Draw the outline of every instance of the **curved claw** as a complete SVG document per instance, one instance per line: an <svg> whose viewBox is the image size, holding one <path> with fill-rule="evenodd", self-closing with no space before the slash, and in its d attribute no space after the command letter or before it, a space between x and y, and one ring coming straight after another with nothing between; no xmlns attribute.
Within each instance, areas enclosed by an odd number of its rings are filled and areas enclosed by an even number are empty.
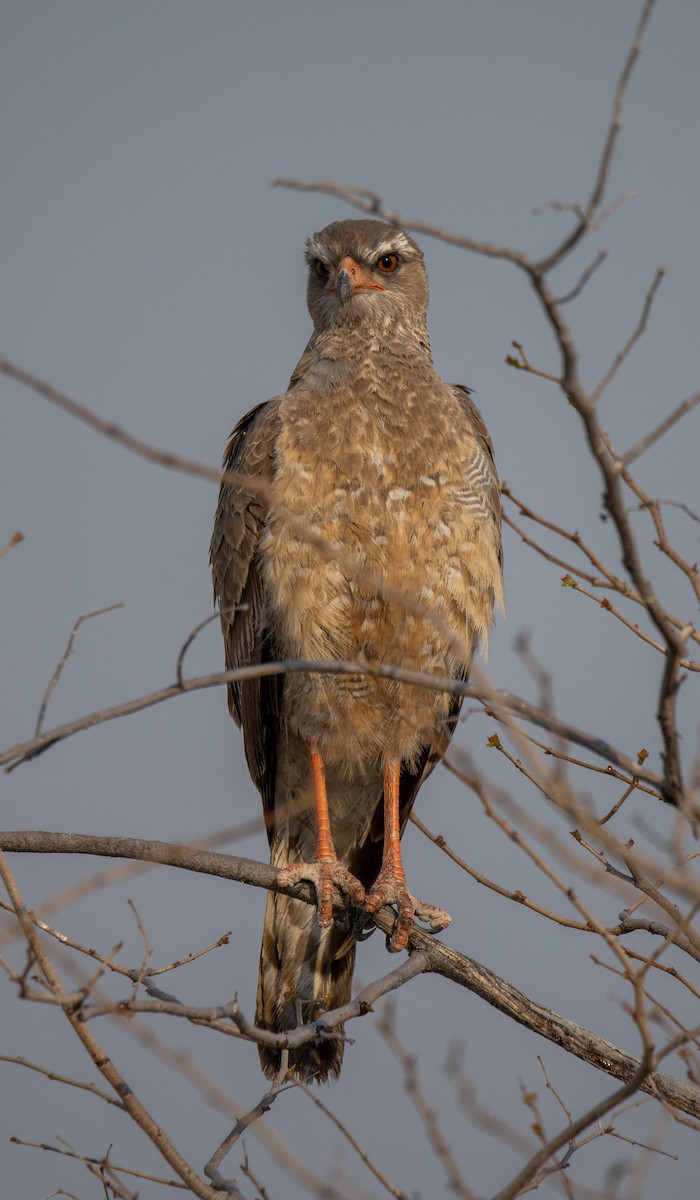
<svg viewBox="0 0 700 1200"><path fill-rule="evenodd" d="M365 904L365 912L370 916L386 904L395 905L398 910L398 915L392 934L387 937L387 948L394 953L406 949L414 919L427 925L429 932L436 933L447 927L452 917L444 910L415 898L408 890L405 884L388 872L384 876L381 872L370 892Z"/></svg>
<svg viewBox="0 0 700 1200"><path fill-rule="evenodd" d="M372 922L367 920L366 909L363 907L356 915L354 919L351 923L351 932L354 939L358 942L364 941L371 937L376 930L376 925Z"/></svg>
<svg viewBox="0 0 700 1200"><path fill-rule="evenodd" d="M278 877L278 882L285 887L293 886L303 880L311 883L316 893L318 925L322 928L328 928L332 922L333 896L335 886L353 907L362 908L365 900L365 888L337 859L319 859L312 863L303 862L290 865L281 870Z"/></svg>

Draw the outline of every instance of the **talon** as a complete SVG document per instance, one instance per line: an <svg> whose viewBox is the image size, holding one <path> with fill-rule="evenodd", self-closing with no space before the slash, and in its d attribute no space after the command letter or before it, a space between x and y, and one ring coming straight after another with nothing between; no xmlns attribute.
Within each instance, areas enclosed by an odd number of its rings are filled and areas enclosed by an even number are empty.
<svg viewBox="0 0 700 1200"><path fill-rule="evenodd" d="M350 926L350 931L357 942L361 942L367 940L376 930L376 926L372 921L367 919L367 913L364 905L353 916Z"/></svg>
<svg viewBox="0 0 700 1200"><path fill-rule="evenodd" d="M336 858L308 863L304 862L291 865L282 869L278 877L279 884L286 887L293 886L302 880L312 884L316 893L318 925L322 928L328 928L332 922L334 888L336 887L353 907L360 908L364 905L365 891L363 886Z"/></svg>
<svg viewBox="0 0 700 1200"><path fill-rule="evenodd" d="M428 925L430 933L435 933L447 927L452 917L444 910L415 898L408 890L404 882L391 872L381 873L371 890L365 905L365 912L369 915L375 914L383 905L395 905L398 910L396 922L392 934L387 936L387 949L393 952L398 952L406 948L414 920Z"/></svg>

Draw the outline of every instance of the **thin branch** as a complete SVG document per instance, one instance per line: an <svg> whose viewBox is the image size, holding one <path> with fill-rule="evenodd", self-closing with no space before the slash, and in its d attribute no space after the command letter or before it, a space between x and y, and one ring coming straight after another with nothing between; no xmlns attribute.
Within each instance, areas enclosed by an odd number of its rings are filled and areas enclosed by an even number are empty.
<svg viewBox="0 0 700 1200"><path fill-rule="evenodd" d="M40 736L43 722L50 698L59 681L68 659L72 654L77 633L82 623L96 617L124 607L121 601L108 606L82 615L75 621L62 657L57 664L46 690L39 709L35 731L35 737Z"/></svg>
<svg viewBox="0 0 700 1200"><path fill-rule="evenodd" d="M97 1068L123 1102L125 1108L130 1116L152 1142L165 1160L180 1178L200 1200L214 1200L216 1193L203 1182L178 1151L142 1103L135 1095L102 1046L82 1022L78 1011L66 1007L63 1012ZM0 850L0 873L26 938L29 947L48 987L55 995L60 996L65 990L30 920L20 892L4 853Z"/></svg>
<svg viewBox="0 0 700 1200"><path fill-rule="evenodd" d="M486 256L509 261L524 270L528 270L531 265L526 255L499 244L479 241L469 237L452 232L433 224L403 217L398 213L387 208L379 194L352 184L342 184L331 181L303 181L286 178L275 178L269 186L281 187L291 190L331 195L368 215L373 216L395 226L437 239L465 250Z"/></svg>
<svg viewBox="0 0 700 1200"><path fill-rule="evenodd" d="M55 1146L48 1143L36 1143L17 1137L10 1137L9 1141L15 1145L39 1149L74 1159L88 1165L88 1164L117 1173L126 1174L133 1177L176 1189L187 1190L187 1185L180 1181L157 1176L124 1166L113 1163L107 1159L84 1155L70 1148ZM54 1193L57 1195L65 1193Z"/></svg>
<svg viewBox="0 0 700 1200"><path fill-rule="evenodd" d="M649 433L624 454L620 458L621 465L625 467L645 453L650 447L664 436L679 420L697 406L700 402L700 391L684 400L663 420Z"/></svg>
<svg viewBox="0 0 700 1200"><path fill-rule="evenodd" d="M55 1081L78 1089L82 1089L100 1098L108 1104L123 1110L125 1109L124 1103L100 1089L94 1083L81 1081L61 1074L35 1063L20 1056L11 1056L0 1053L0 1061L16 1064L43 1075L51 1081Z"/></svg>
<svg viewBox="0 0 700 1200"><path fill-rule="evenodd" d="M435 973L471 991L505 1015L615 1078L629 1080L639 1068L639 1062L612 1044L530 999L483 966L414 926L409 943L411 954L418 951L423 958L422 973ZM34 851L99 854L148 860L233 880L287 894L311 904L316 902L312 887L302 883L290 889L278 887L276 868L248 859L193 850L165 843L116 838L58 834L45 835L24 833L0 834L0 845L9 851ZM671 1076L656 1071L641 1088L700 1120L700 1091ZM397 916L388 906L375 915L375 923L385 934L391 934ZM339 1020L345 1009L339 1009L333 1015ZM23 923L31 929L31 923L24 916Z"/></svg>
<svg viewBox="0 0 700 1200"><path fill-rule="evenodd" d="M533 1179L558 1149L574 1140L577 1135L600 1119L640 1088L648 1077L652 1069L652 1063L650 1057L645 1056L636 1073L626 1084L592 1107L561 1130L559 1134L547 1142L530 1160L506 1187L499 1191L493 1200L514 1200Z"/></svg>
<svg viewBox="0 0 700 1200"><path fill-rule="evenodd" d="M677 508L683 512L695 523L700 524L700 515L683 502L671 499L659 499L655 502L661 506L667 506ZM639 505L638 510L645 508L645 505Z"/></svg>
<svg viewBox="0 0 700 1200"><path fill-rule="evenodd" d="M21 532L17 531L12 535L8 541L0 550L0 557L2 557L24 540L24 536Z"/></svg>
<svg viewBox="0 0 700 1200"><path fill-rule="evenodd" d="M625 97L631 76L637 61L641 54L644 35L655 4L655 0L647 0L641 13L634 40L622 69L616 88L612 117L606 141L600 161L597 177L587 207L587 212L592 212L597 208L603 197L617 140L622 124L622 114Z"/></svg>
<svg viewBox="0 0 700 1200"><path fill-rule="evenodd" d="M655 276L646 295L640 319L635 329L621 349L593 392L590 399L590 403L595 406L617 372L631 352L634 346L646 330L648 320L656 293L666 273L666 268L658 268Z"/></svg>
<svg viewBox="0 0 700 1200"><path fill-rule="evenodd" d="M327 1116L348 1142L360 1159L377 1180L395 1200L409 1200L405 1193L394 1187L384 1174L379 1170L344 1124L328 1106L324 1104L312 1090L299 1079L296 1083L297 1089L305 1094L308 1099L322 1112Z"/></svg>
<svg viewBox="0 0 700 1200"><path fill-rule="evenodd" d="M554 912L531 900L520 890L507 889L484 876L464 860L448 845L443 836L432 833L413 811L409 819L433 844L478 883L499 895L563 927L590 934L598 933L587 920L578 921ZM619 923L606 929L611 936L621 937L641 930L668 942L672 928L647 919L632 920L625 914L634 911L633 905L625 913L621 914ZM633 876L626 877L614 870L602 854L599 859L605 870L633 886L635 882ZM503 823L502 827L511 841L522 845L522 834ZM689 941L684 942L676 938L680 948L692 953L693 958L697 956ZM590 846L580 836L576 839L585 849L591 850ZM662 968L678 977L685 982L673 968ZM628 956L633 954L627 947L625 951ZM462 774L456 771L458 778L464 779ZM638 903L644 903L643 897Z"/></svg>
<svg viewBox="0 0 700 1200"><path fill-rule="evenodd" d="M184 661L187 653L200 632L210 624L220 619L223 613L217 611L210 614L196 625L190 632L181 647L178 654L176 662L176 677L178 688L183 689L186 683L186 681L183 675Z"/></svg>
<svg viewBox="0 0 700 1200"><path fill-rule="evenodd" d="M523 370L532 375L560 385L561 387L561 379L552 373L543 371L536 368L529 363L526 353L522 344L516 340L512 340L511 345L520 355L519 359L512 356L506 356L505 360L506 364L517 369Z"/></svg>
<svg viewBox="0 0 700 1200"><path fill-rule="evenodd" d="M682 808L684 802L680 754L675 717L675 695L679 654L677 637L670 622L644 574L620 493L619 480L609 459L609 451L594 415L594 408L583 391L577 371L578 356L571 333L542 275L525 256L505 252L499 256L508 258L526 271L559 343L563 358L562 386L582 418L591 449L599 465L606 484L605 504L616 525L623 553L623 559L652 618L672 650L662 686L658 717L664 741L664 799ZM75 416L147 458L167 466L189 471L203 478L214 478L262 498L269 498L269 487L265 481L226 472L222 474L187 460L159 451L98 417L86 408L0 356L0 370L32 388ZM377 587L386 598L401 603L408 612L418 612L421 617L429 620L453 643L463 650L462 639L456 636L440 616L398 590L390 588L372 572L360 571L358 578ZM308 529L294 514L285 512L284 517L309 543L324 554L344 562L348 557L341 547L332 545ZM33 752L39 752L45 745L38 745ZM359 564L350 556L356 570ZM105 718L95 717L94 724Z"/></svg>
<svg viewBox="0 0 700 1200"><path fill-rule="evenodd" d="M626 468L622 468L621 475L624 482L633 492L651 518L657 537L655 544L660 551L664 553L687 578L691 586L695 600L700 604L700 574L697 563L690 564L680 555L670 543L666 534L665 525L661 514L659 502L650 498L634 478L629 473ZM679 631L679 636L683 639L696 634L692 624L685 623L685 628Z"/></svg>
<svg viewBox="0 0 700 1200"><path fill-rule="evenodd" d="M610 123L598 166L597 176L587 205L580 213L578 223L572 231L555 250L537 264L537 273L542 276L563 260L589 230L604 196L608 182L611 164L622 124L622 114L625 97L631 76L642 49L644 35L656 0L646 0L638 24L634 40L617 82Z"/></svg>
<svg viewBox="0 0 700 1200"><path fill-rule="evenodd" d="M152 869L155 864L144 862L128 862L121 865L102 869L85 878L73 882L41 903L40 908L43 918L47 920L65 909L102 889L124 882ZM205 837L191 839L187 844L196 849L208 849L225 845L260 833L265 827L261 816L213 832ZM7 945L22 935L12 930L0 934L0 947Z"/></svg>
<svg viewBox="0 0 700 1200"><path fill-rule="evenodd" d="M601 573L601 577L597 577L553 553L525 533L522 529L507 513L503 512L503 522L515 532L522 542L547 561L563 570L567 576L586 581L591 587L615 591L624 598L644 608L645 604L641 596L632 588L604 566L576 532L571 533L535 513L514 497L507 485L502 485L502 493L518 505L521 515L544 528L573 543ZM687 623L667 610L666 615L669 622L679 633L688 628ZM685 573L690 575L691 583L697 585L697 570L680 561L675 563ZM648 501L640 504L635 511L649 511L664 503L675 503L660 501ZM691 628L687 638L700 645L700 633ZM659 544L659 548L669 554L669 549L666 544Z"/></svg>
<svg viewBox="0 0 700 1200"><path fill-rule="evenodd" d="M561 580L563 585L592 600L603 610L611 614L632 633L645 643L665 656L669 654L668 648L648 635L636 624L628 619L605 598L601 600L571 577L565 577ZM693 672L700 672L700 661L684 658L679 658L677 667ZM687 626L688 634L695 632L692 626Z"/></svg>
<svg viewBox="0 0 700 1200"><path fill-rule="evenodd" d="M475 1086L464 1070L465 1047L462 1043L454 1042L448 1047L442 1072L453 1087L459 1109L466 1118L478 1129L497 1139L512 1151L515 1150L522 1158L529 1158L532 1152L532 1144L529 1138L525 1136L514 1126L504 1120L501 1114L486 1110L478 1101Z"/></svg>
<svg viewBox="0 0 700 1200"><path fill-rule="evenodd" d="M442 1131L437 1113L429 1102L421 1085L418 1073L416 1056L408 1051L396 1033L393 1017L393 1008L386 1006L383 1015L377 1026L377 1030L380 1034L403 1071L405 1090L423 1124L428 1140L433 1152L445 1171L447 1189L464 1200L475 1200L474 1194L463 1176L454 1153Z"/></svg>
<svg viewBox="0 0 700 1200"><path fill-rule="evenodd" d="M564 295L556 299L555 303L559 306L569 303L580 295L587 283L595 272L607 258L608 254L607 250L602 250L596 256L589 266L583 271L579 279L572 289Z"/></svg>
<svg viewBox="0 0 700 1200"><path fill-rule="evenodd" d="M252 1109L240 1117L233 1128L204 1166L204 1173L216 1188L224 1191L235 1200L244 1200L234 1181L224 1179L219 1170L220 1165L236 1144L245 1131L268 1112L285 1084L283 1077L279 1076L272 1081L271 1086ZM294 1084L286 1084L286 1087L294 1087Z"/></svg>
<svg viewBox="0 0 700 1200"><path fill-rule="evenodd" d="M561 721L512 693L498 689L483 691L480 687L447 677L431 675L385 664L368 664L341 661L327 662L300 660L288 660L277 663L266 663L184 680L182 685L170 685L138 698L113 707L95 711L12 747L0 754L0 763L9 771L42 753L51 746L75 734L106 722L137 713L147 708L184 694L254 678L299 672L345 675L361 675L399 680L412 685L453 695L485 700L511 712L521 720L528 721L548 730L555 736L581 745L624 770L634 773L644 782L656 788L662 783L661 777L647 771L640 772L629 757L602 738ZM484 711L496 720L501 719L498 711L490 706Z"/></svg>
<svg viewBox="0 0 700 1200"><path fill-rule="evenodd" d="M0 373L5 375L42 396L51 403L108 438L119 443L146 460L167 468L217 483L221 481L221 471L217 468L209 467L188 458L158 449L126 431L114 422L103 419L91 410L0 354Z"/></svg>

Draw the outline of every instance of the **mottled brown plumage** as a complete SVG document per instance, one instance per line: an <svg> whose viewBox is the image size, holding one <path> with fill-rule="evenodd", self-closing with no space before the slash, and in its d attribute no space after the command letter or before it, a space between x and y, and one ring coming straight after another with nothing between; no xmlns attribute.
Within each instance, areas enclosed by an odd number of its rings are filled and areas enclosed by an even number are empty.
<svg viewBox="0 0 700 1200"><path fill-rule="evenodd" d="M428 285L421 251L405 233L377 221L337 221L308 240L308 304L315 330L285 393L253 409L235 428L224 459L226 469L267 482L267 499L222 484L211 550L215 596L220 606L227 667L289 659L395 664L431 674L466 679L475 649L486 645L495 605L502 601L499 491L489 436L466 388L442 383L433 366L426 323ZM414 914L438 929L450 918L413 898L406 888L398 843L417 791L447 746L461 707L459 699L387 679L297 673L231 685L229 709L243 730L248 767L263 800L273 864L283 869L285 882L310 876L319 893L319 910L275 893L268 896L261 953L256 1020L264 1028L287 1030L349 999L355 954L354 937L331 923L329 898L334 882L366 916L390 901L400 910L391 948L404 948ZM324 1079L340 1070L342 1041L323 1039L290 1055L290 1065L304 1078ZM276 1071L279 1057L264 1049L260 1054L266 1074Z"/></svg>

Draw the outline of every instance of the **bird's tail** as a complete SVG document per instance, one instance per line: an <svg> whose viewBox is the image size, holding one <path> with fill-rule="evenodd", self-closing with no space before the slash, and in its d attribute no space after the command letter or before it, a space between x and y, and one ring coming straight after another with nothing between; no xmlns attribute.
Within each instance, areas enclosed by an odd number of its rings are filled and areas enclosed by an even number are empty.
<svg viewBox="0 0 700 1200"><path fill-rule="evenodd" d="M323 930L319 928L315 907L280 894L268 893L261 948L256 1010L256 1023L260 1028L277 1031L286 1031L319 1018L323 1013L350 1000L356 947L355 938L333 926ZM305 1081L323 1082L339 1075L343 1054L342 1029L337 1029L337 1037L329 1036L289 1051L288 1066ZM274 1076L280 1065L280 1053L267 1047L259 1047L262 1069L268 1077ZM272 841L272 865L286 866L290 860L289 846Z"/></svg>

